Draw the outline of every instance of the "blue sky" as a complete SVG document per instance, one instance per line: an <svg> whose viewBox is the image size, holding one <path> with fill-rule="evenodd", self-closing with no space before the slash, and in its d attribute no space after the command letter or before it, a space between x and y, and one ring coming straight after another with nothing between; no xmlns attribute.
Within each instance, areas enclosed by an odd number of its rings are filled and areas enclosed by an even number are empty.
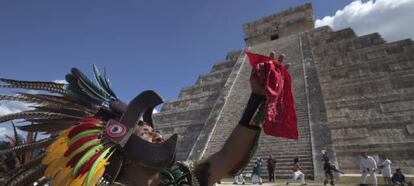
<svg viewBox="0 0 414 186"><path fill-rule="evenodd" d="M414 37L414 24L409 24L414 16L414 0L315 0L311 1L297 0L217 0L213 1L189 0L162 1L158 0L146 1L116 0L72 0L68 1L56 0L0 0L0 77L28 80L50 81L63 79L71 67L78 67L91 77L93 64L106 68L114 89L122 100L127 102L140 92L149 89L156 90L166 100L176 99L182 87L193 85L199 75L208 73L213 64L224 60L228 51L244 48L242 25L246 23L284 10L288 8L312 2L317 27L328 25L335 30L351 27L359 36L378 31L388 42ZM28 105L0 101L0 116L25 109ZM6 133L10 134L10 125L3 124L0 128L0 138Z"/></svg>
<svg viewBox="0 0 414 186"><path fill-rule="evenodd" d="M128 101L139 92L146 89L153 89L158 91L166 100L176 98L180 90L184 86L192 85L200 74L207 73L213 64L222 61L228 51L244 47L242 24L283 10L293 6L301 5L310 1L288 0L263 0L259 1L243 0L209 1L194 0L164 1L157 0L147 1L74 0L70 1L52 0L26 1L0 0L0 77L37 80L50 80L63 79L65 74L73 67L78 67L90 76L92 64L98 64L101 68L106 67L114 88L122 99ZM316 19L332 14L352 1L346 0L342 1L321 0L312 2Z"/></svg>

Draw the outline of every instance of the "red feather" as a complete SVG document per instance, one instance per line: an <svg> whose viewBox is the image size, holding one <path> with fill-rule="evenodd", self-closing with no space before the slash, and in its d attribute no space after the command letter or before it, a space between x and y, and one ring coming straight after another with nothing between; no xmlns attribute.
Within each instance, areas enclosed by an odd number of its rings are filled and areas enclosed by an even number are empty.
<svg viewBox="0 0 414 186"><path fill-rule="evenodd" d="M87 117L85 118L80 119L82 120L77 121L77 124L92 123L97 124L102 122L102 120L100 118L96 117Z"/></svg>
<svg viewBox="0 0 414 186"><path fill-rule="evenodd" d="M90 135L82 138L78 140L70 146L69 147L66 151L64 155L66 157L68 156L77 149L85 143L91 140L96 139L98 138L99 134L92 134L94 135Z"/></svg>
<svg viewBox="0 0 414 186"><path fill-rule="evenodd" d="M103 127L92 123L86 123L84 124L80 124L76 126L69 132L68 137L71 138L75 136L77 134L86 130L94 129L98 129Z"/></svg>
<svg viewBox="0 0 414 186"><path fill-rule="evenodd" d="M89 171L89 170L92 166L93 164L96 160L106 149L105 147L104 149L103 149L92 156L87 162L83 164L79 171L77 173L76 177L80 176L84 174Z"/></svg>
<svg viewBox="0 0 414 186"><path fill-rule="evenodd" d="M74 167L76 164L85 153L90 150L93 146L90 146L88 147L84 150L80 152L71 158L67 164L65 165L68 167Z"/></svg>

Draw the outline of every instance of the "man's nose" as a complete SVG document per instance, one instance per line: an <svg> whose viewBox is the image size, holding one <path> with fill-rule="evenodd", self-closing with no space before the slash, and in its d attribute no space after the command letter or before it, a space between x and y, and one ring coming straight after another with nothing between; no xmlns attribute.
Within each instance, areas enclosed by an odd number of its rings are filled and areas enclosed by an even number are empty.
<svg viewBox="0 0 414 186"><path fill-rule="evenodd" d="M163 141L162 135L161 135L158 133L153 133L153 137L152 141L155 143L159 143Z"/></svg>

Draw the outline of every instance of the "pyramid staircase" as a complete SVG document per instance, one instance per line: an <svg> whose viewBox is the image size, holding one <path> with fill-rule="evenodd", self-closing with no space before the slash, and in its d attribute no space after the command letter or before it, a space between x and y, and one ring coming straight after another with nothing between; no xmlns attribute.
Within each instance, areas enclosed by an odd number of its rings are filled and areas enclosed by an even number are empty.
<svg viewBox="0 0 414 186"><path fill-rule="evenodd" d="M160 130L163 135L167 137L173 134L178 134L177 156L177 160L183 160L187 159L189 153L214 105L237 59L240 51L229 52L224 61L214 64L210 72L206 74L200 75L194 85L182 88L177 99L167 101L162 107L160 112L154 115L154 120L156 124L156 128Z"/></svg>

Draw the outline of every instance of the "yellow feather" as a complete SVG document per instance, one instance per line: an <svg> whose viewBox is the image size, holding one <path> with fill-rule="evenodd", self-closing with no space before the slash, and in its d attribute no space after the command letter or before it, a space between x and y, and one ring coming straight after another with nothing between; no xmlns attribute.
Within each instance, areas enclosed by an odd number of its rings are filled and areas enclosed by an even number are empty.
<svg viewBox="0 0 414 186"><path fill-rule="evenodd" d="M53 162L48 165L47 164L47 168L44 174L49 179L53 177L66 166L67 158L62 157L55 159Z"/></svg>
<svg viewBox="0 0 414 186"><path fill-rule="evenodd" d="M60 171L56 176L54 179L53 184L54 185L60 186L64 186L63 184L67 179L71 179L73 178L71 174L72 168L68 167L66 167Z"/></svg>
<svg viewBox="0 0 414 186"><path fill-rule="evenodd" d="M60 136L67 136L70 131L75 127L73 126L69 128L60 132L59 135Z"/></svg>
<svg viewBox="0 0 414 186"><path fill-rule="evenodd" d="M72 186L78 186L83 185L86 178L86 175L88 174L83 174L82 176L78 177L72 181L69 185Z"/></svg>
<svg viewBox="0 0 414 186"><path fill-rule="evenodd" d="M91 180L91 185L96 185L100 178L102 177L105 170L105 166L108 164L108 160L112 154L112 153L100 162L99 163L96 170L97 170L95 174L94 175L94 176Z"/></svg>
<svg viewBox="0 0 414 186"><path fill-rule="evenodd" d="M105 167L103 166L98 169L97 170L94 176L95 177L92 177L91 181L91 185L96 185L100 178L102 177L105 170Z"/></svg>
<svg viewBox="0 0 414 186"><path fill-rule="evenodd" d="M66 175L64 175L65 177L60 184L60 185L65 186L69 186L70 184L74 179L74 178L70 173ZM71 167L70 169L72 169Z"/></svg>
<svg viewBox="0 0 414 186"><path fill-rule="evenodd" d="M59 145L67 144L69 140L66 136L60 136L47 148L47 152L55 151L54 150L54 148L61 146Z"/></svg>
<svg viewBox="0 0 414 186"><path fill-rule="evenodd" d="M53 151L48 152L45 158L44 159L43 157L42 164L46 165L50 164L53 160L64 157L64 154L68 148L68 146L66 144L62 144L62 145L55 147Z"/></svg>

